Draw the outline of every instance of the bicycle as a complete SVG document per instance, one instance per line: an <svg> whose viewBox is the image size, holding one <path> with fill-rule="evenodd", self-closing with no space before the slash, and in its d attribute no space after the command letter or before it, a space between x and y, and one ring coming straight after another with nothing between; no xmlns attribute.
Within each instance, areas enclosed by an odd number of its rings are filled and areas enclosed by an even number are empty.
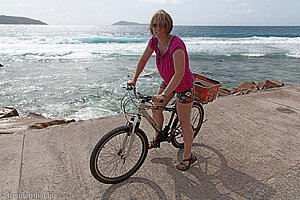
<svg viewBox="0 0 300 200"><path fill-rule="evenodd" d="M184 146L182 135L182 131L179 123L175 104L164 107L160 106L148 105L150 103L152 96L143 95L136 91L136 87L127 87L127 94L131 91L133 91L135 97L141 100L137 113L127 113L125 109L126 104L130 101L132 101L132 97L125 99L126 93L121 102L121 106L125 114L132 116L125 126L121 126L114 129L105 134L99 141L93 149L90 160L90 169L92 174L95 179L103 183L110 184L115 184L124 181L133 175L141 166L147 157L148 149L148 139L143 130L139 128L143 116L158 133L161 138L165 141L171 142L174 147L179 148L183 148ZM201 104L195 101L193 103L191 115L191 123L194 133L194 137L197 136L203 122L204 110ZM147 111L150 109L155 109L170 112L170 118L167 124L160 130L157 125Z"/></svg>
<svg viewBox="0 0 300 200"><path fill-rule="evenodd" d="M132 176L141 166L147 157L148 149L148 139L143 130L139 128L143 116L158 133L159 137L166 141L171 142L174 147L179 148L184 148L184 144L183 140L181 127L179 122L175 104L171 104L171 106L155 106L150 102L152 97L153 96L143 95L136 91L136 87L127 87L127 92L121 102L121 106L126 116L131 116L130 121L127 117L127 124L114 129L105 134L97 143L92 152L90 159L90 169L92 174L95 179L103 183L109 184L113 184L121 182ZM222 83L198 74L193 74L195 83L195 98L192 107L190 118L191 125L194 132L194 139L197 135L203 123L204 113L203 105L216 99L217 93ZM170 117L168 123L160 130L158 126L146 110L151 110L155 109L170 112ZM126 97L133 90L134 97L141 100L140 104L135 106L138 108L136 113L128 113L125 108L127 103L131 101L134 103L132 97L126 98Z"/></svg>

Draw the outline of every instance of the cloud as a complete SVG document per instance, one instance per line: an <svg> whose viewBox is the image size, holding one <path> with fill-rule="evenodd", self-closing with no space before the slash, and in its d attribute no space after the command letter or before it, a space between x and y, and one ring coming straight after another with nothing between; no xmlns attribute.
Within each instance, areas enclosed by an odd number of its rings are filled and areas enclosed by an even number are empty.
<svg viewBox="0 0 300 200"><path fill-rule="evenodd" d="M237 6L242 7L248 7L250 5L247 3L241 3Z"/></svg>
<svg viewBox="0 0 300 200"><path fill-rule="evenodd" d="M162 4L182 4L187 0L140 0L138 1L151 3Z"/></svg>
<svg viewBox="0 0 300 200"><path fill-rule="evenodd" d="M249 8L245 10L241 10L237 12L240 14L254 15L255 13L255 11Z"/></svg>
<svg viewBox="0 0 300 200"><path fill-rule="evenodd" d="M238 2L238 0L224 0L227 2L233 3Z"/></svg>
<svg viewBox="0 0 300 200"><path fill-rule="evenodd" d="M247 9L239 10L231 11L231 13L235 14L250 15L254 15L257 13L255 11L249 8Z"/></svg>
<svg viewBox="0 0 300 200"><path fill-rule="evenodd" d="M22 8L27 7L29 6L25 3L23 2L19 2L14 5L16 7L21 7Z"/></svg>
<svg viewBox="0 0 300 200"><path fill-rule="evenodd" d="M40 15L44 14L45 15L56 15L57 13L58 12L54 9L39 9L41 10L37 10L36 13L36 14Z"/></svg>

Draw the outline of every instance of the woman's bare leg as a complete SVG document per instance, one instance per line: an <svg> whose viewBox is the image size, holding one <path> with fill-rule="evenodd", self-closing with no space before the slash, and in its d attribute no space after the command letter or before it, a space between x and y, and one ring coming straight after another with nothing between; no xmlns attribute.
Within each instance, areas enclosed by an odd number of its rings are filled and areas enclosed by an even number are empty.
<svg viewBox="0 0 300 200"><path fill-rule="evenodd" d="M159 129L162 129L163 124L164 120L164 116L163 115L162 110L152 110L153 116L153 118L157 125L158 125ZM167 97L163 103L154 103L154 105L159 106L166 106L169 102L174 96L174 93L170 94L172 95L167 96ZM162 93L165 90L161 88L160 87L157 93L157 95ZM157 138L158 134L159 133L155 132L155 139Z"/></svg>
<svg viewBox="0 0 300 200"><path fill-rule="evenodd" d="M185 104L177 102L177 111L179 119L180 124L182 129L182 133L184 142L184 152L183 159L189 159L191 156L191 150L194 137L194 133L190 123L190 119L191 109L193 104L192 102L187 104ZM188 165L189 163L189 161L185 161L184 164Z"/></svg>

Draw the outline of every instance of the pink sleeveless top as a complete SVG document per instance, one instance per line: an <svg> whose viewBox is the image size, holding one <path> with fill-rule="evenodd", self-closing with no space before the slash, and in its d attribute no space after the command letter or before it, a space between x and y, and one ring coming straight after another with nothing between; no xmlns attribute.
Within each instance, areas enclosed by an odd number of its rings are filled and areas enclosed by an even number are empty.
<svg viewBox="0 0 300 200"><path fill-rule="evenodd" d="M173 36L170 41L169 46L166 52L161 56L159 55L158 46L158 39L154 37L150 38L149 44L150 48L154 50L156 54L156 64L159 72L162 78L167 85L168 85L174 74L175 73L173 59L173 54L176 50L181 49L184 51L185 55L185 73L180 83L176 89L175 88L175 92L179 93L184 91L192 87L193 87L193 75L189 68L189 61L187 51L184 43L178 36L174 35Z"/></svg>

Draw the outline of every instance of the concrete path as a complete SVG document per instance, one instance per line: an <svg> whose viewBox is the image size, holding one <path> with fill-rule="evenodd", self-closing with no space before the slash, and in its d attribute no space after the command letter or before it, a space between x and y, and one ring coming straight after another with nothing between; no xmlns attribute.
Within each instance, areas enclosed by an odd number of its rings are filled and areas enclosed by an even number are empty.
<svg viewBox="0 0 300 200"><path fill-rule="evenodd" d="M14 134L0 134L0 199L39 199L150 199L221 199L288 199L292 200L300 199L300 84L270 91L241 96L232 96L220 98L204 106L206 121L200 130L200 134L194 142L193 151L198 157L198 161L186 172L177 171L175 166L182 157L183 150L175 149L170 143L162 144L161 148L149 151L147 159L139 171L131 179L116 185L107 185L97 182L91 175L89 169L89 159L92 149L99 139L108 131L117 126L126 124L123 115L113 116L102 119L82 121L62 126L54 126L40 130L30 130ZM142 128L148 135L150 139L154 136L148 124L142 124Z"/></svg>

